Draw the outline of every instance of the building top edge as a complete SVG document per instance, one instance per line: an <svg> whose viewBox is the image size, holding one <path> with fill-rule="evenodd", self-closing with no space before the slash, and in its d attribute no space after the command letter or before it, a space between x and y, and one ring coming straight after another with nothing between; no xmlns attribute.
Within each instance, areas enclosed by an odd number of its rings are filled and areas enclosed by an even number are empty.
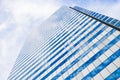
<svg viewBox="0 0 120 80"><path fill-rule="evenodd" d="M115 29L119 31L120 31L120 21L118 20L105 15L97 13L93 11L88 10L77 6L73 7L69 7L79 12L84 14L97 20Z"/></svg>

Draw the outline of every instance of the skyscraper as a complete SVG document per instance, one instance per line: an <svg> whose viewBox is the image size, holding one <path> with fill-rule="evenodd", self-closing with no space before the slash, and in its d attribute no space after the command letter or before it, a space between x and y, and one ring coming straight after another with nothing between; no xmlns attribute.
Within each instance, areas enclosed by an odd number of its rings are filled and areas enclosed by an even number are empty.
<svg viewBox="0 0 120 80"><path fill-rule="evenodd" d="M115 80L120 79L120 21L104 15L91 11L78 7L66 7L64 6L57 11L50 17L39 26L32 32L26 41L21 51L11 72L9 78L8 76L8 80L98 80Z"/></svg>

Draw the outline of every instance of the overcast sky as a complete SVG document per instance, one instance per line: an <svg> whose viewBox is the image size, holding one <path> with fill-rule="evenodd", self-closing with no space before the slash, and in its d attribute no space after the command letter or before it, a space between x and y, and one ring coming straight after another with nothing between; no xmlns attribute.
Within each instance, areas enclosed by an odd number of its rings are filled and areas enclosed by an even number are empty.
<svg viewBox="0 0 120 80"><path fill-rule="evenodd" d="M20 51L21 47L22 47L27 36L29 35L33 28L35 28L36 25L39 25L53 13L59 8L64 5L69 6L78 6L95 11L112 17L120 20L120 0L0 0L0 80L6 80L15 61Z"/></svg>

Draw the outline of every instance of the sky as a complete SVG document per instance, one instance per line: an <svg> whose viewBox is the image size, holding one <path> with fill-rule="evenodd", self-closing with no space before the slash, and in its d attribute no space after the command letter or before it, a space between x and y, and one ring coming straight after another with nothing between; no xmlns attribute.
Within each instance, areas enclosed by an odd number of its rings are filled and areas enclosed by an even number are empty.
<svg viewBox="0 0 120 80"><path fill-rule="evenodd" d="M120 20L120 14L119 16L120 10L120 0L0 0L0 79L2 80L6 80L9 74L22 47L27 37L32 31L35 27L39 25L51 15L58 9L62 6L79 6L90 10L95 11L99 13L107 15Z"/></svg>

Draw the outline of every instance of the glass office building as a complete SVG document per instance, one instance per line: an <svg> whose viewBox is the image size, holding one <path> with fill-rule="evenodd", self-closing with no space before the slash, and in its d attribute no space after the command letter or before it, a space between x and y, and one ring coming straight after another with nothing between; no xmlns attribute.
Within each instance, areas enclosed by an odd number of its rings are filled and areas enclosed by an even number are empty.
<svg viewBox="0 0 120 80"><path fill-rule="evenodd" d="M78 7L69 7L63 6L65 7L62 7L52 15L32 32L26 41L21 51L11 72L9 78L8 76L8 80L120 80L120 21L110 17L91 11Z"/></svg>

